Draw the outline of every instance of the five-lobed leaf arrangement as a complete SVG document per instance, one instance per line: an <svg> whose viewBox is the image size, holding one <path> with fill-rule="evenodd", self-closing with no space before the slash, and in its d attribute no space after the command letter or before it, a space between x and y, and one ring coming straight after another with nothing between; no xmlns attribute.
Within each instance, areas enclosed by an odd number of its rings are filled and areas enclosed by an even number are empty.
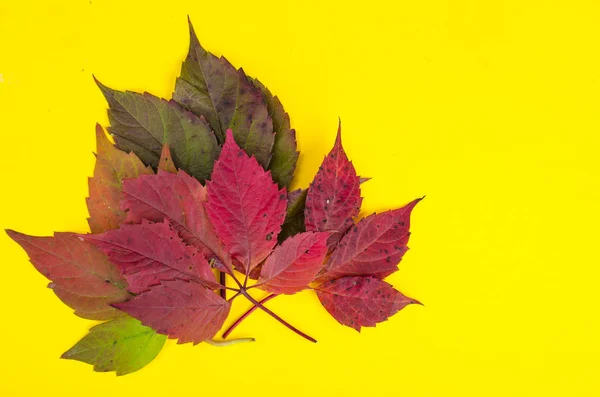
<svg viewBox="0 0 600 397"><path fill-rule="evenodd" d="M89 181L88 209L91 234L57 233L51 237L35 237L9 230L8 235L24 248L35 268L51 281L48 287L81 318L106 321L91 328L90 333L61 357L91 363L96 371L116 371L118 376L141 369L156 357L168 337L182 343L226 345L254 339L225 339L253 310L262 309L291 330L313 342L317 342L268 309L264 303L275 297L312 288L327 311L340 323L358 330L378 324L408 305L420 302L403 295L382 279L398 270L398 263L407 250L411 212L420 198L399 209L368 216L355 223L361 205L360 178L343 150L340 128L333 149L325 158L309 189L288 192L298 159L295 134L280 101L262 83L202 48L190 23L190 47L171 101L160 99L147 93L119 92L97 82L109 104L109 130L116 144L112 145L101 126L97 126L97 159L93 177ZM226 321L233 299L244 296L253 306L224 332L222 340L213 340ZM247 292L255 287L270 294L259 302Z"/></svg>

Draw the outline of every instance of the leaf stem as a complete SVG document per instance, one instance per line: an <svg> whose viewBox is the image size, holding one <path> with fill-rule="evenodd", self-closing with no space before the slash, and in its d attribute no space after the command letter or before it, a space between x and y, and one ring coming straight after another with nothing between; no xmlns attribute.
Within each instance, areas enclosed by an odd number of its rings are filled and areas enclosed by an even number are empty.
<svg viewBox="0 0 600 397"><path fill-rule="evenodd" d="M210 339L205 340L204 342L210 345L218 347L223 347L241 343L254 342L256 338L237 338L239 339L235 339L224 341L218 341Z"/></svg>
<svg viewBox="0 0 600 397"><path fill-rule="evenodd" d="M224 287L226 287L226 274L223 272L219 271L219 280L220 284ZM225 288L224 288L220 290L220 294L221 298L225 300L227 299L226 290Z"/></svg>
<svg viewBox="0 0 600 397"><path fill-rule="evenodd" d="M251 314L257 309L258 309L258 306L254 305L239 318L223 333L222 338L226 339L235 328L247 317ZM266 297L262 299L259 303L264 305L267 302L277 296L279 296L276 294L271 294Z"/></svg>
<svg viewBox="0 0 600 397"><path fill-rule="evenodd" d="M280 317L251 296L247 293L245 289L241 288L240 293L243 295L251 302L256 306L271 316L292 331L306 339L314 343L318 342L313 338L294 327L288 323Z"/></svg>

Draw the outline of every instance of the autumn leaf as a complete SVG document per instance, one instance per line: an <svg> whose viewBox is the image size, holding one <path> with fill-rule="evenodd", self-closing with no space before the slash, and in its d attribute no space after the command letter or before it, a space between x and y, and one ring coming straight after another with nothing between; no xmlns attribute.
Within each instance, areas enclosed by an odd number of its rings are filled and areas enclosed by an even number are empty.
<svg viewBox="0 0 600 397"><path fill-rule="evenodd" d="M306 231L305 224L305 217L304 215L306 198L308 190L306 189L298 189L288 193L288 201L286 217L282 226L282 229L278 236L278 242L281 243L286 239L296 234Z"/></svg>
<svg viewBox="0 0 600 397"><path fill-rule="evenodd" d="M374 214L362 219L356 226L352 227L339 243L326 264L325 273L320 280L328 280L345 276L352 276L357 275L383 278L398 270L398 263L408 249L406 245L409 238L410 216L413 209L421 199L417 199L402 208L378 214Z"/></svg>
<svg viewBox="0 0 600 397"><path fill-rule="evenodd" d="M272 180L269 172L263 170L254 157L250 157L237 145L230 130L228 130L226 140L212 174L211 180L207 181L208 199L206 210L212 225L233 258L239 262L244 270L248 273L268 256L275 245L286 213L287 197L285 188L280 189Z"/></svg>
<svg viewBox="0 0 600 397"><path fill-rule="evenodd" d="M81 240L73 233L57 233L52 237L35 237L16 232L12 230L6 230L7 234L27 252L31 262L39 272L52 281L49 286L58 297L67 305L75 310L75 314L81 317L96 320L105 320L120 317L122 313L109 306L114 303L122 302L130 298L130 294L126 291L127 285L116 268L107 259L106 255L87 242Z"/></svg>
<svg viewBox="0 0 600 397"><path fill-rule="evenodd" d="M335 144L333 148L323 161L316 176L310 186L306 197L305 222L307 231L329 231L333 232L328 244L332 249L345 232L353 223L353 218L357 216L362 202L360 195L360 179L357 175L353 165L349 160L342 146L341 137L341 123L340 123Z"/></svg>
<svg viewBox="0 0 600 397"><path fill-rule="evenodd" d="M128 316L109 321L92 327L87 335L61 356L61 358L80 361L93 365L96 372L102 372L115 371L117 376L125 375L139 370L149 364L160 352L166 340L166 336L158 334L152 329L141 324L138 320Z"/></svg>
<svg viewBox="0 0 600 397"><path fill-rule="evenodd" d="M252 81L261 91L268 110L268 113L272 120L275 136L271 159L269 165L273 179L282 187L289 188L293 178L299 154L297 147L295 130L290 128L290 119L288 113L286 113L278 97L273 95L267 87L261 83L257 78Z"/></svg>
<svg viewBox="0 0 600 397"><path fill-rule="evenodd" d="M192 342L196 344L213 337L222 326L230 310L230 303L212 291L197 283L181 280L162 281L160 285L153 286L150 290L139 295L127 302L115 305L119 309L138 319L145 325L154 329L159 333L168 335L171 339L178 339L178 343L185 343Z"/></svg>
<svg viewBox="0 0 600 397"><path fill-rule="evenodd" d="M353 328L360 332L361 327L373 327L378 323L383 322L400 310L410 304L420 304L415 300L405 296L384 281L371 277L346 277L330 281L316 288L317 296L327 311L340 323Z"/></svg>
<svg viewBox="0 0 600 397"><path fill-rule="evenodd" d="M185 242L193 245L204 252L206 256L216 255L224 263L230 263L230 257L208 220L205 209L207 197L206 188L197 180L181 170L175 174L159 170L157 175L145 175L138 178L124 181L123 187L122 200L120 204L121 209L127 213L126 223L140 223L144 220L155 222L163 222L166 218Z"/></svg>
<svg viewBox="0 0 600 397"><path fill-rule="evenodd" d="M269 164L274 140L273 123L268 113L267 107L263 100L262 93L249 80L242 69L236 70L224 57L218 58L204 49L201 45L190 21L189 25L190 35L190 42L188 55L182 66L181 75L177 80L173 97L175 101L196 114L205 118L213 129L220 143L225 142L225 133L227 129L231 129L236 140L249 155L254 155L258 162L266 169Z"/></svg>
<svg viewBox="0 0 600 397"><path fill-rule="evenodd" d="M92 243L107 254L111 262L118 267L129 284L129 291L136 294L141 293L164 280L171 280L178 279L195 281L212 288L218 288L214 275L205 257L194 247L183 243L167 219L161 223L154 223L144 220L140 225L132 225L124 224L118 229L95 235L80 235L80 237Z"/></svg>
<svg viewBox="0 0 600 397"><path fill-rule="evenodd" d="M168 144L164 144L161 153L159 160L158 169L172 173L177 173L177 169L173 162L173 161Z"/></svg>
<svg viewBox="0 0 600 397"><path fill-rule="evenodd" d="M305 232L291 237L275 248L262 267L258 284L261 289L278 294L293 294L306 288L323 266L323 261L327 252L327 240L330 233L314 232Z"/></svg>
<svg viewBox="0 0 600 397"><path fill-rule="evenodd" d="M86 201L90 216L88 220L92 233L97 233L116 228L124 220L126 215L119 207L122 181L127 178L134 178L140 175L153 173L151 169L145 166L134 153L126 153L116 148L107 138L99 123L96 127L96 138L97 142L96 161L93 177L89 179L89 196Z"/></svg>
<svg viewBox="0 0 600 397"><path fill-rule="evenodd" d="M122 92L111 89L96 80L109 105L108 113L111 126L107 129L113 135L118 148L127 152L134 152L147 165L157 168L164 143L168 143L172 154L173 163L177 168L182 169L202 181L210 176L213 164L218 155L219 149L216 138L205 120L184 109L175 102L158 98L148 93L140 94L128 91Z"/></svg>

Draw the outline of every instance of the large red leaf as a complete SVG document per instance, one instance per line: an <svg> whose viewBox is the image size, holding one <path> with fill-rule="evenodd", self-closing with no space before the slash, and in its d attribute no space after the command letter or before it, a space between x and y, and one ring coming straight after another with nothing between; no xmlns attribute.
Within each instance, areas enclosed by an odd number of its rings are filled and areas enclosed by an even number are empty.
<svg viewBox="0 0 600 397"><path fill-rule="evenodd" d="M211 180L207 181L208 197L206 208L208 216L218 235L234 259L240 262L243 268L249 271L266 258L275 245L286 213L287 196L285 187L279 190L277 184L272 181L270 172L265 172L254 157L249 157L234 141L231 131L227 130L226 140L218 160L215 164Z"/></svg>
<svg viewBox="0 0 600 397"><path fill-rule="evenodd" d="M374 276L380 278L384 278L397 270L399 261L408 249L406 245L409 239L410 215L413 208L422 199L417 199L402 208L378 214L374 214L362 219L356 226L352 227L339 243L327 262L322 280L327 280L351 275Z"/></svg>
<svg viewBox="0 0 600 397"><path fill-rule="evenodd" d="M134 178L140 175L154 173L150 167L146 167L134 153L126 153L116 148L107 138L101 126L97 124L96 129L97 150L96 155L96 163L93 177L89 179L89 196L86 201L90 216L88 220L92 233L100 233L107 230L118 228L119 224L125 219L126 214L118 208L121 195L121 185L123 180L127 178Z"/></svg>
<svg viewBox="0 0 600 397"><path fill-rule="evenodd" d="M145 325L155 329L158 333L167 334L169 338L178 339L178 343L192 342L196 344L214 336L222 326L230 310L230 302L223 299L217 294L199 284L182 280L165 281L127 302L115 306L141 321Z"/></svg>
<svg viewBox="0 0 600 397"><path fill-rule="evenodd" d="M49 286L62 301L74 310L78 316L95 320L105 320L118 317L123 314L113 308L109 304L125 301L131 296L127 291L127 285L114 265L108 261L106 255L91 244L80 240L75 234L67 233L57 233L52 237L35 237L16 232L12 230L7 230L7 234L25 250L29 256L31 262L39 272L52 281Z"/></svg>
<svg viewBox="0 0 600 397"><path fill-rule="evenodd" d="M124 181L121 208L127 212L126 223L140 223L143 219L158 222L168 219L172 226L177 230L184 241L201 249L206 247L220 258L223 263L230 263L230 258L216 234L206 215L205 204L207 197L206 188L197 180L181 170L175 174L158 169L158 175L145 175L141 177Z"/></svg>
<svg viewBox="0 0 600 397"><path fill-rule="evenodd" d="M195 280L211 287L216 287L215 278L207 261L195 247L184 244L176 232L167 220L162 223L151 223L145 220L140 225L130 225L124 224L118 229L95 235L82 235L81 237L91 242L106 253L111 261L118 266L129 284L129 290L134 293L140 293L164 280L182 279L187 280Z"/></svg>
<svg viewBox="0 0 600 397"><path fill-rule="evenodd" d="M307 231L333 231L329 241L330 248L336 244L344 233L353 223L353 218L358 214L362 201L360 194L360 179L357 175L353 165L349 160L342 146L341 137L341 123L340 123L335 144L333 148L325 158L308 190L305 212L305 223Z"/></svg>
<svg viewBox="0 0 600 397"><path fill-rule="evenodd" d="M262 267L259 283L261 289L278 294L293 294L306 288L323 266L323 261L327 253L327 240L330 233L314 232L304 232L289 238L275 248Z"/></svg>
<svg viewBox="0 0 600 397"><path fill-rule="evenodd" d="M405 296L384 281L371 277L346 277L330 281L318 287L316 291L321 302L328 312L340 323L353 328L360 332L361 327L373 327L377 324L384 321L409 304L420 304L415 300Z"/></svg>

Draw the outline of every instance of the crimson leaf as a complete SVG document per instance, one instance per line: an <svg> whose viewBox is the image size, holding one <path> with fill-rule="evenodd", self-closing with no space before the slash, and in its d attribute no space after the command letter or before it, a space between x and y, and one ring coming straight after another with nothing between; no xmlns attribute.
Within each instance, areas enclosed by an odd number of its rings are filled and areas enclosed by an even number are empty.
<svg viewBox="0 0 600 397"><path fill-rule="evenodd" d="M264 168L268 167L274 140L273 123L269 115L261 93L249 80L242 69L236 70L224 57L218 58L204 49L201 45L190 22L190 42L188 55L182 66L181 75L177 80L173 96L174 100L197 115L205 117L214 131L220 143L224 142L226 129L231 129L234 136L248 154L253 155Z"/></svg>
<svg viewBox="0 0 600 397"><path fill-rule="evenodd" d="M323 266L323 261L327 252L327 239L330 233L316 232L304 232L291 237L275 248L273 252L267 259L261 270L259 281L260 289L279 294L293 294L306 288Z"/></svg>
<svg viewBox="0 0 600 397"><path fill-rule="evenodd" d="M317 295L326 310L340 323L353 328L360 332L361 327L373 327L378 323L382 322L409 304L420 304L415 300L405 296L384 281L371 277L345 277L327 282L316 289Z"/></svg>
<svg viewBox="0 0 600 397"><path fill-rule="evenodd" d="M325 273L320 280L327 280L344 276L355 275L371 276L383 278L398 270L398 263L408 249L407 244L409 238L410 216L414 207L422 199L417 199L402 208L378 214L374 214L364 218L345 235L338 245L326 264Z"/></svg>
<svg viewBox="0 0 600 397"><path fill-rule="evenodd" d="M306 199L305 222L307 231L333 231L329 243L330 249L336 244L344 233L353 223L353 218L358 214L362 201L360 194L360 181L352 164L349 160L342 146L341 137L341 123L340 123L335 144L333 148L325 158L309 188Z"/></svg>
<svg viewBox="0 0 600 397"><path fill-rule="evenodd" d="M233 258L241 264L247 274L268 256L276 243L286 211L287 197L285 188L279 190L277 184L272 181L270 173L263 170L254 157L250 157L236 144L231 131L227 129L226 140L219 158L215 165L211 180L207 181L208 199L206 210L211 223Z"/></svg>
<svg viewBox="0 0 600 397"><path fill-rule="evenodd" d="M164 280L182 279L187 280L193 280L216 289L215 278L208 263L195 247L186 245L181 241L177 233L166 219L163 223L152 223L145 221L138 225L123 225L118 229L95 235L82 235L81 237L93 243L107 254L112 263L118 266L129 284L129 290L134 293L140 293Z"/></svg>
<svg viewBox="0 0 600 397"><path fill-rule="evenodd" d="M49 285L57 296L66 304L75 310L75 314L81 317L96 320L105 320L119 317L123 314L113 308L109 304L126 301L130 296L126 289L127 285L120 275L118 271L107 259L106 255L87 242L81 240L73 233L57 233L52 237L35 237L16 232L12 230L7 230L7 234L25 250L29 256L31 262L39 272L53 282Z"/></svg>
<svg viewBox="0 0 600 397"><path fill-rule="evenodd" d="M195 344L199 343L214 336L222 326L230 310L230 302L223 299L217 294L197 283L181 280L162 281L160 285L153 286L150 290L139 295L127 302L115 305L119 309L138 319L145 325L155 329L158 333L165 334L181 343L193 342Z"/></svg>
<svg viewBox="0 0 600 397"><path fill-rule="evenodd" d="M205 205L207 198L206 188L193 178L181 170L175 174L159 170L157 175L145 175L138 178L124 181L121 208L127 212L126 222L133 223L141 223L143 219L161 223L166 218L185 241L204 251L205 255L211 252L215 254L225 263L230 263L230 258L223 245L216 235L212 226L209 222L205 210Z"/></svg>

